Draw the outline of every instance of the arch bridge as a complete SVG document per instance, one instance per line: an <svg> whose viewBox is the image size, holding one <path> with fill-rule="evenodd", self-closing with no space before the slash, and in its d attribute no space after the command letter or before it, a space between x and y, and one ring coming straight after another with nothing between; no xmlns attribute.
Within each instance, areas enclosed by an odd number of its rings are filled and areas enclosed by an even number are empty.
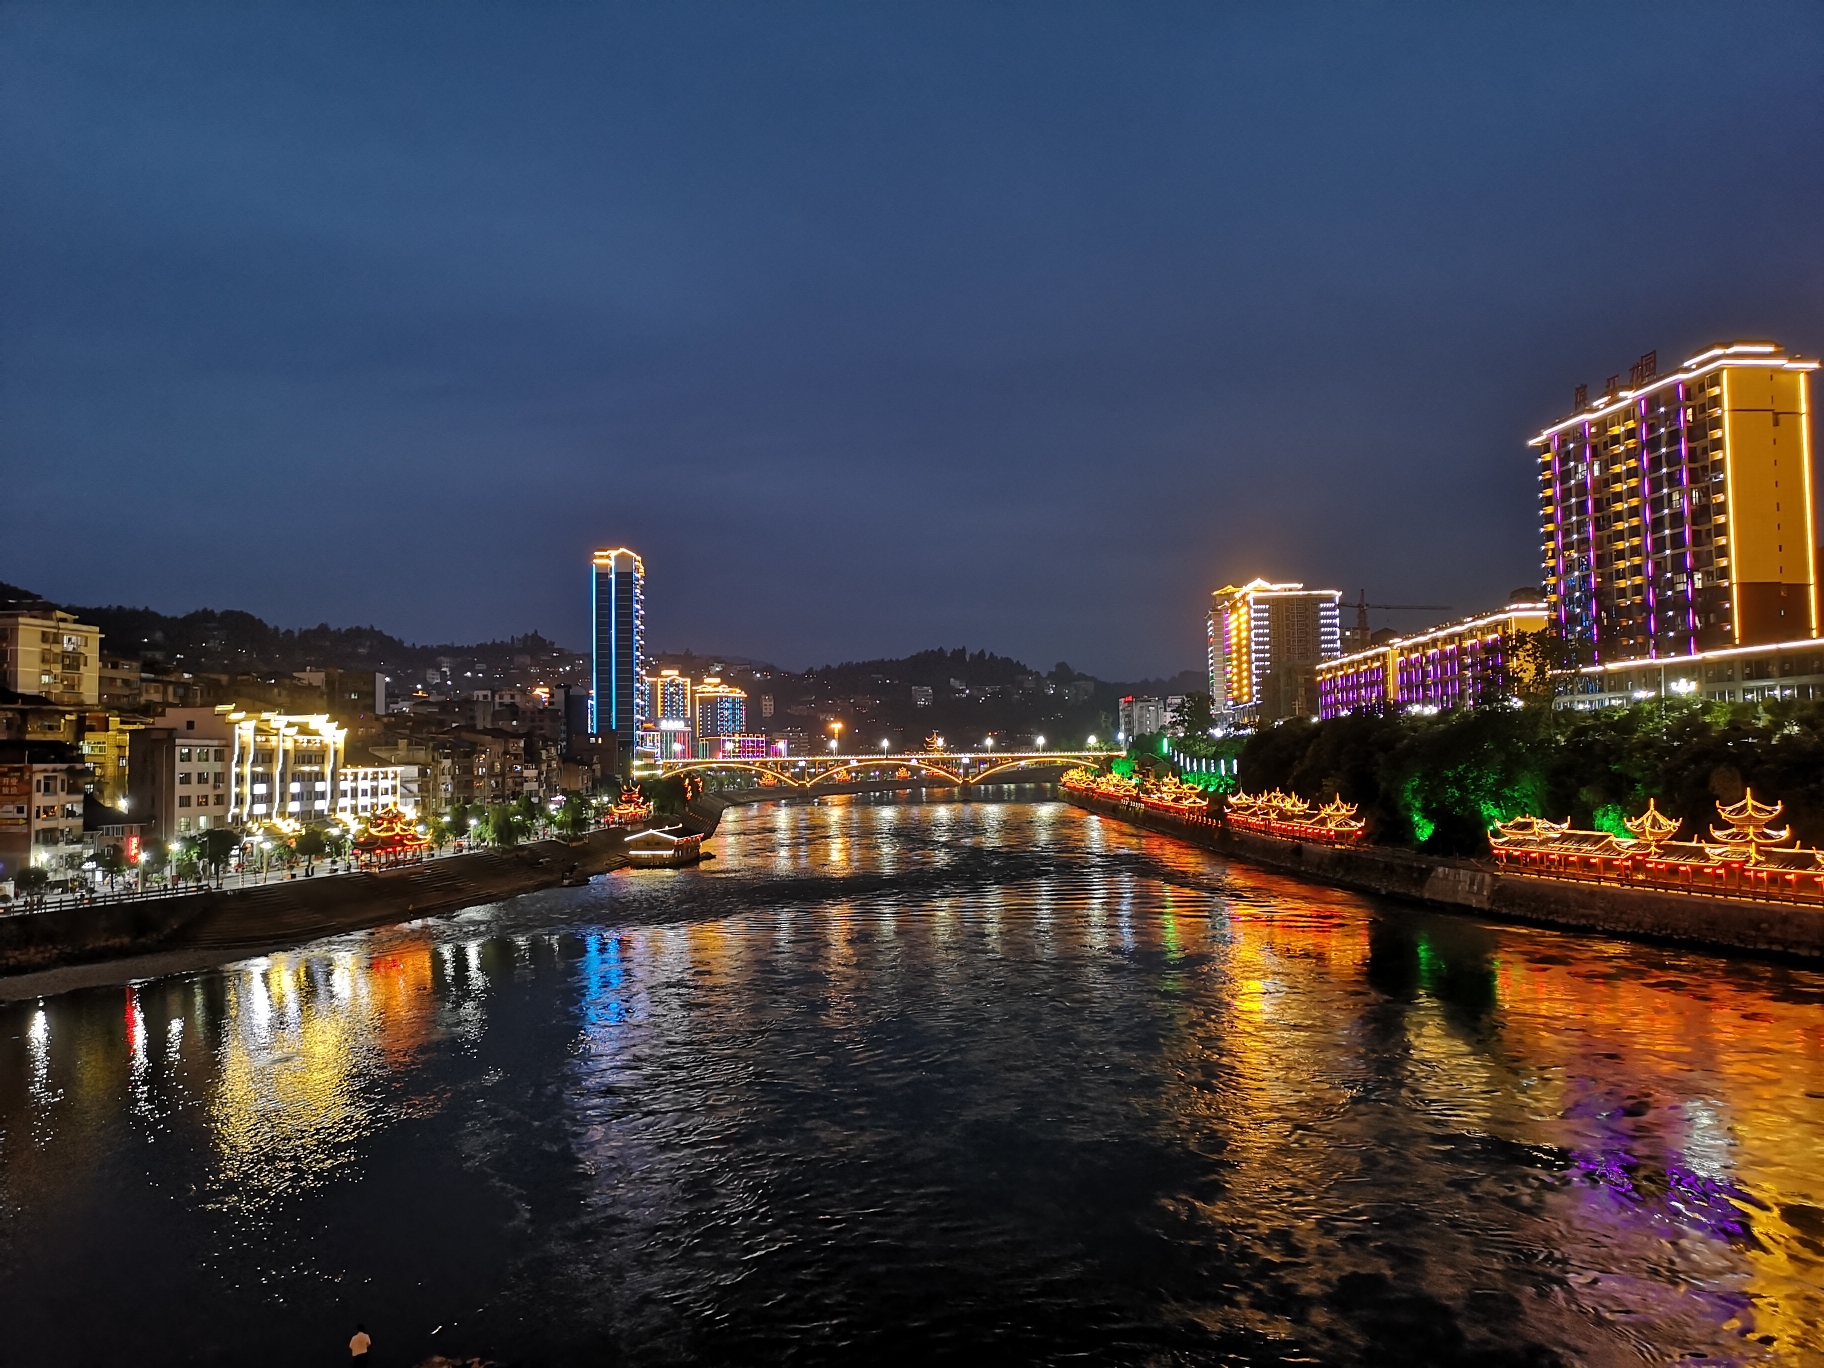
<svg viewBox="0 0 1824 1368"><path fill-rule="evenodd" d="M858 784L933 787L961 787L979 784L1020 782L1026 774L1037 780L1040 771L1064 769L1102 759L1109 751L976 752L834 754L770 757L685 759L660 761L657 768L662 775L716 771L752 774L761 788L779 787L782 791L816 791Z"/></svg>

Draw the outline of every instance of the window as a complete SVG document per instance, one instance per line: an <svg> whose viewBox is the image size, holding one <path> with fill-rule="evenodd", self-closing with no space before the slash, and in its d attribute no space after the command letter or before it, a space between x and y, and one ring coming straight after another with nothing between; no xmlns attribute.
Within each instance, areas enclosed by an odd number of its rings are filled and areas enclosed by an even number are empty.
<svg viewBox="0 0 1824 1368"><path fill-rule="evenodd" d="M191 805L191 795L186 794L178 795L177 804L179 808L189 808Z"/></svg>
<svg viewBox="0 0 1824 1368"><path fill-rule="evenodd" d="M189 763L192 758L192 748L186 747L179 747L177 751L177 758L180 763Z"/></svg>
<svg viewBox="0 0 1824 1368"><path fill-rule="evenodd" d="M192 781L191 772L179 772L177 776L177 784L184 786L190 785Z"/></svg>

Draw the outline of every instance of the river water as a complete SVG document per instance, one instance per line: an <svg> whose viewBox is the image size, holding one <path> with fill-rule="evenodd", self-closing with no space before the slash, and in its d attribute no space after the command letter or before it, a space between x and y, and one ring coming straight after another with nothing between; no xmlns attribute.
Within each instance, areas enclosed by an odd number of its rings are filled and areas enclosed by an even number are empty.
<svg viewBox="0 0 1824 1368"><path fill-rule="evenodd" d="M215 969L0 1006L0 1359L9 1364L333 1364L361 1319L383 1364L474 1353L517 1364L714 1362L1437 1363L1820 1363L1824 1349L1824 976L1790 967L1480 923L1302 884L1048 802L841 802L731 810L703 868L639 872Z"/></svg>

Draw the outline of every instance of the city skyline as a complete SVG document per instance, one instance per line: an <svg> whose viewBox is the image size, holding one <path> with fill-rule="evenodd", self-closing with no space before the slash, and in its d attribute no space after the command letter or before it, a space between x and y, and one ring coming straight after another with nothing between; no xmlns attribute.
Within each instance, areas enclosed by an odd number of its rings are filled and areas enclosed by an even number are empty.
<svg viewBox="0 0 1824 1368"><path fill-rule="evenodd" d="M1824 24L1814 7L1770 7L1757 25L1719 25L1705 8L1663 10L1651 26L1624 12L1317 12L1271 22L1244 13L1071 11L805 12L760 28L730 12L706 26L665 10L513 19L449 15L434 34L405 10L330 18L289 11L152 24L135 11L20 7L5 15L9 112L0 141L9 186L0 339L10 378L0 419L20 501L48 506L70 469L135 497L91 499L85 555L45 519L14 528L0 576L78 604L132 595L163 611L235 606L282 623L370 622L410 640L472 640L530 631L582 642L573 558L599 543L639 545L653 571L662 643L805 666L963 640L1120 679L1197 667L1208 590L1259 575L1419 603L1448 575L1457 609L1493 608L1538 572L1527 439L1644 351L1682 358L1717 338L1775 337L1798 356L1824 352L1816 179L1798 173L1824 146L1814 84ZM302 562L265 553L272 513L303 487L331 501ZM201 499L227 534L225 557L162 552ZM622 497L668 470L712 500ZM400 566L431 572L439 592L406 592Z"/></svg>

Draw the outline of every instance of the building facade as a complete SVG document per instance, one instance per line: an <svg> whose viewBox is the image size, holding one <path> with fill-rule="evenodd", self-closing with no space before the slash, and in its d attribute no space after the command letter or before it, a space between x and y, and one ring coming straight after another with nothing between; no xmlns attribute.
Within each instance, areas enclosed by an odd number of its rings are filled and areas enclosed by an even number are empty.
<svg viewBox="0 0 1824 1368"><path fill-rule="evenodd" d="M18 693L45 696L55 703L76 707L94 707L100 702L100 630L80 622L71 614L55 610L0 613L0 683Z"/></svg>
<svg viewBox="0 0 1824 1368"><path fill-rule="evenodd" d="M66 875L85 857L83 807L89 775L76 746L64 741L13 741L0 743L0 881L11 881L27 865L36 865Z"/></svg>
<svg viewBox="0 0 1824 1368"><path fill-rule="evenodd" d="M335 811L338 817L360 819L386 809L396 809L406 815L416 817L418 810L415 794L408 796L404 790L402 768L398 766L362 766L348 765L340 770L337 778Z"/></svg>
<svg viewBox="0 0 1824 1368"><path fill-rule="evenodd" d="M772 740L767 736L758 734L721 734L700 738L697 742L696 759L762 759L769 755Z"/></svg>
<svg viewBox="0 0 1824 1368"><path fill-rule="evenodd" d="M1314 716L1318 709L1316 668L1340 655L1340 590L1305 588L1301 582L1275 583L1259 578L1244 585L1230 585L1214 591L1207 625L1210 689L1215 717L1227 725L1256 725L1294 716Z"/></svg>
<svg viewBox="0 0 1824 1368"><path fill-rule="evenodd" d="M1516 603L1499 612L1448 624L1326 662L1316 669L1320 718L1328 718L1361 711L1447 710L1509 696L1514 690L1512 645L1517 634L1543 631L1551 620L1544 604Z"/></svg>
<svg viewBox="0 0 1824 1368"><path fill-rule="evenodd" d="M697 737L700 742L716 737L744 733L746 720L746 695L744 690L723 684L718 677L706 677L693 690L693 718Z"/></svg>
<svg viewBox="0 0 1824 1368"><path fill-rule="evenodd" d="M1555 700L1556 706L1588 710L1666 699L1695 698L1724 703L1752 703L1779 699L1824 700L1824 640L1808 639L1789 643L1732 648L1686 656L1620 662L1581 668L1569 682L1570 687Z"/></svg>
<svg viewBox="0 0 1824 1368"><path fill-rule="evenodd" d="M1131 696L1120 697L1117 708L1117 724L1122 739L1131 741L1134 737L1164 731L1169 718L1164 701L1158 698Z"/></svg>
<svg viewBox="0 0 1824 1368"><path fill-rule="evenodd" d="M231 825L234 733L225 716L213 709L184 709L162 715L156 724L129 732L129 814L143 826L147 838L166 843L212 828Z"/></svg>
<svg viewBox="0 0 1824 1368"><path fill-rule="evenodd" d="M1574 413L1533 438L1539 473L1542 552L1547 600L1555 629L1586 646L1595 662L1685 656L1733 647L1812 638L1818 636L1817 551L1813 514L1808 385L1817 362L1790 357L1774 342L1737 342L1710 347L1667 376L1658 374L1655 354L1641 357L1625 386L1613 376L1593 404L1579 388Z"/></svg>
<svg viewBox="0 0 1824 1368"><path fill-rule="evenodd" d="M643 565L638 554L624 548L595 551L592 562L591 734L616 746L620 764L630 766L640 722L638 699L643 672L642 657L644 638Z"/></svg>

